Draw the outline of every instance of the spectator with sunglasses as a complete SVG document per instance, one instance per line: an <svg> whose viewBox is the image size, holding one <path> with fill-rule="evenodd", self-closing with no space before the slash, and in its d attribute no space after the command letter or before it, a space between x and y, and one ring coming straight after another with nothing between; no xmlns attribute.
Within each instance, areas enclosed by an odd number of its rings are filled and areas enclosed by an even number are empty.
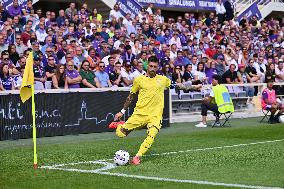
<svg viewBox="0 0 284 189"><path fill-rule="evenodd" d="M112 85L110 81L108 73L105 72L105 64L102 62L100 62L98 66L98 70L95 72L95 76L96 76L100 87L104 88L108 87L112 87Z"/></svg>

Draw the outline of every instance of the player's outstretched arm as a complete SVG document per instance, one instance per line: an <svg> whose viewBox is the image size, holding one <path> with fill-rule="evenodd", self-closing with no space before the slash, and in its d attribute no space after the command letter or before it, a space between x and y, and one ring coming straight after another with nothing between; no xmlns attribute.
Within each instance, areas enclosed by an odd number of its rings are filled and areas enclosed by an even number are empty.
<svg viewBox="0 0 284 189"><path fill-rule="evenodd" d="M116 114L114 119L115 121L120 120L120 119L124 114L125 112L128 108L130 106L135 94L130 93L127 98L125 102L122 110Z"/></svg>

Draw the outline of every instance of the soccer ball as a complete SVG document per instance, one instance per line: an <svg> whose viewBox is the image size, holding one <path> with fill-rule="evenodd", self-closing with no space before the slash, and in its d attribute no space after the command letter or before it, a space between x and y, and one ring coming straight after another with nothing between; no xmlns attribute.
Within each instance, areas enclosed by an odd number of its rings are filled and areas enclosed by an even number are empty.
<svg viewBox="0 0 284 189"><path fill-rule="evenodd" d="M279 121L280 123L284 123L284 115L280 115L282 116L279 116Z"/></svg>
<svg viewBox="0 0 284 189"><path fill-rule="evenodd" d="M130 156L128 152L124 150L120 150L116 152L114 156L114 162L115 164L120 166L122 165L126 165L129 161Z"/></svg>

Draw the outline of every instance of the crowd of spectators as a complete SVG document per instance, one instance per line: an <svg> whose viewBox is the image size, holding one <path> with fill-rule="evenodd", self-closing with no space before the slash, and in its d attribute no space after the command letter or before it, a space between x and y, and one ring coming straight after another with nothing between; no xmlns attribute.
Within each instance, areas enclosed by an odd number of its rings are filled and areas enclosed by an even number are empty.
<svg viewBox="0 0 284 189"><path fill-rule="evenodd" d="M57 13L51 10L44 13L40 8L34 10L31 0L28 1L25 8L21 9L18 4L18 0L14 0L12 5L7 12L0 4L0 50L1 54L0 73L0 90L16 90L20 88L28 52L33 51L35 83L36 89L41 89L111 87L127 87L132 85L134 78L145 73L148 64L147 59L150 55L155 55L159 58L160 67L158 72L170 78L174 84L192 80L193 84L211 84L212 77L215 73L223 78L223 83L231 84L265 82L272 79L276 82L284 82L284 70L283 66L284 52L284 22L271 18L267 20L259 21L257 17L253 16L249 19L245 17L239 22L234 17L227 2L218 1L215 11L207 15L203 14L185 13L181 16L165 20L160 9L154 9L152 3L147 7L141 9L140 13L133 19L129 13L123 18L117 3L109 14L109 18L104 18L97 12L96 8L90 10L85 2L80 8L73 3L65 10L61 10ZM245 90L250 97L254 94L254 87L246 87Z"/></svg>

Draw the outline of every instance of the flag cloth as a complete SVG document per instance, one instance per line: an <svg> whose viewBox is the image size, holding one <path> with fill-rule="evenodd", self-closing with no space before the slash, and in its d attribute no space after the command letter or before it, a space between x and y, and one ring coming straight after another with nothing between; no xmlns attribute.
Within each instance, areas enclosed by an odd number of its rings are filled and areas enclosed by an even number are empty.
<svg viewBox="0 0 284 189"><path fill-rule="evenodd" d="M34 85L34 80L33 63L33 52L30 52L26 62L26 64L22 81L22 83L20 91L20 96L23 103L29 99L32 95L32 90L31 86Z"/></svg>

